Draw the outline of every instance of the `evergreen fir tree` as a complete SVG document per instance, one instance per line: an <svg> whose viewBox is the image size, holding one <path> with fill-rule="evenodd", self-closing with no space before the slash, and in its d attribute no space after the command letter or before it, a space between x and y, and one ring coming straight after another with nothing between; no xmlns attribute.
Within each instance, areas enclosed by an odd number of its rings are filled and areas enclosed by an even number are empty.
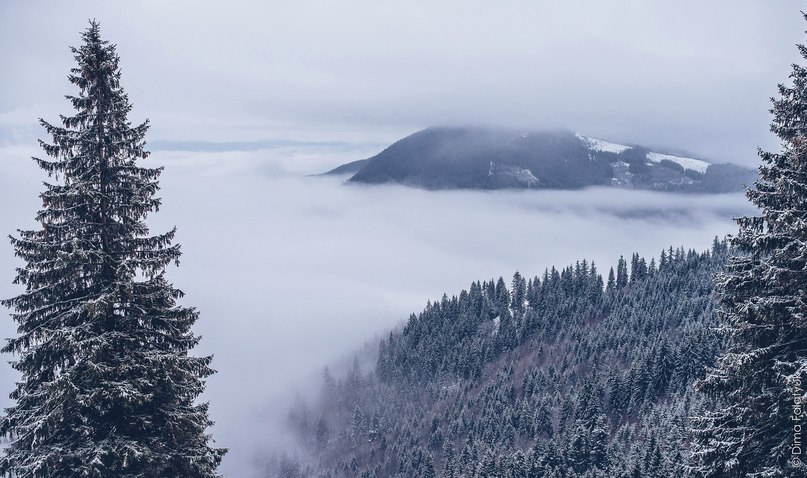
<svg viewBox="0 0 807 478"><path fill-rule="evenodd" d="M795 460L791 448L807 421L807 417L801 413L807 379L807 232L807 126L804 113L807 109L807 71L803 66L793 65L792 86L779 85L780 98L773 101L771 130L781 138L782 150L779 154L761 152L760 178L746 195L761 211L761 216L738 218L739 234L731 241L733 254L717 284L722 310L721 316L722 330L729 340L728 349L697 387L717 402L714 410L694 420L696 441L693 456L696 472L707 477L737 476L770 477L794 476L804 472L804 464ZM799 52L807 60L807 48L800 45Z"/></svg>
<svg viewBox="0 0 807 478"><path fill-rule="evenodd" d="M631 258L630 273L630 281L633 282L637 281L640 277L639 264L639 253L633 253Z"/></svg>
<svg viewBox="0 0 807 478"><path fill-rule="evenodd" d="M67 96L77 113L61 117L62 127L40 120L53 142L39 141L50 160L36 159L38 165L57 179L40 196L44 205L37 218L41 228L22 232L11 240L16 253L26 264L17 270L16 282L25 286L23 294L5 301L18 325L18 336L8 340L3 352L16 354L13 367L23 375L10 397L15 401L0 422L0 432L11 440L0 462L0 474L18 477L214 477L225 450L210 447L208 405L194 403L204 388L204 378L212 374L211 357L193 357L188 354L200 339L190 331L199 314L193 309L176 304L182 294L165 279L165 267L180 258L179 245L172 245L174 231L150 237L144 218L161 205L156 195L161 169L140 168L135 162L147 157L144 140L148 122L133 127L127 118L131 106L120 84L119 60L114 46L100 39L99 25L94 20L82 34L83 45L72 49L77 63L68 78L79 90L78 96Z"/></svg>
<svg viewBox="0 0 807 478"><path fill-rule="evenodd" d="M615 288L616 283L615 279L614 270L612 266L609 271L609 273L606 286L606 290L610 292L614 290Z"/></svg>
<svg viewBox="0 0 807 478"><path fill-rule="evenodd" d="M513 275L511 290L511 305L514 312L520 314L524 312L527 289L527 284L523 276L518 271Z"/></svg>
<svg viewBox="0 0 807 478"><path fill-rule="evenodd" d="M330 432L326 418L323 416L321 416L316 424L315 433L316 442L318 446L322 447L328 444L330 436Z"/></svg>
<svg viewBox="0 0 807 478"><path fill-rule="evenodd" d="M624 258L625 257L620 256L617 267L616 287L619 289L626 287L628 283L629 279L628 274L627 263Z"/></svg>
<svg viewBox="0 0 807 478"><path fill-rule="evenodd" d="M355 442L357 442L362 439L364 434L365 428L365 419L360 407L357 404L354 410L352 424L352 436Z"/></svg>
<svg viewBox="0 0 807 478"><path fill-rule="evenodd" d="M667 254L666 250L662 249L660 256L659 267L659 271L665 270L668 264Z"/></svg>

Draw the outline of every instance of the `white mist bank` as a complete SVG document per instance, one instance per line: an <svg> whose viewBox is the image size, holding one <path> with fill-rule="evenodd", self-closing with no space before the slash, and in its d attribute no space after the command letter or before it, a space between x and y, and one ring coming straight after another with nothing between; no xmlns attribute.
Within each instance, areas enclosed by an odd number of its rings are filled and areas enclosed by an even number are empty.
<svg viewBox="0 0 807 478"><path fill-rule="evenodd" d="M343 178L303 177L374 152L360 149L335 152L286 149L241 153L157 152L148 163L167 166L161 182L164 205L150 221L156 234L176 225L183 253L180 267L169 270L170 280L187 294L184 303L197 307L202 314L195 330L204 336L196 354L215 354L213 366L219 373L210 378L204 400L210 400L216 444L231 448L220 470L227 476L252 476L266 451L286 439L275 420L287 411L272 409L294 388L317 376L322 366L422 309L426 301L467 288L471 281L504 276L507 280L517 270L529 277L541 274L547 266L563 266L583 258L594 260L602 274L621 256L636 252L649 257L672 245L701 250L709 248L712 238L736 231L731 215L753 212L743 195L680 195L598 188L582 191L431 192L395 186L343 186ZM46 179L27 158L34 150L4 148L0 186L0 233L34 226L31 220L39 206L40 181ZM21 291L11 283L16 262L9 244L0 247L0 297L11 297ZM15 374L7 366L0 368L0 405L7 405ZM10 318L0 318L0 331L5 338L15 332Z"/></svg>

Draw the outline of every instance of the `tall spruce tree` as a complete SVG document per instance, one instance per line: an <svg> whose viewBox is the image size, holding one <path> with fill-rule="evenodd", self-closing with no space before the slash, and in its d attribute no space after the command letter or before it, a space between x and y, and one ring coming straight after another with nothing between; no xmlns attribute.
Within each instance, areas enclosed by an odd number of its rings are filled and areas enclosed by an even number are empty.
<svg viewBox="0 0 807 478"><path fill-rule="evenodd" d="M721 305L721 328L728 340L728 349L697 387L715 400L715 410L695 419L693 458L695 471L703 477L773 477L796 476L806 472L802 453L803 441L802 428L807 426L807 414L802 414L807 378L807 119L807 69L797 64L790 75L792 86L779 85L780 98L773 100L771 130L781 138L781 153L761 152L760 178L746 195L761 211L760 216L738 218L739 234L732 239L733 250L725 271L718 279L717 290ZM799 45L801 56L807 60L807 48Z"/></svg>
<svg viewBox="0 0 807 478"><path fill-rule="evenodd" d="M165 267L180 257L179 245L172 245L175 231L151 236L144 221L147 214L158 209L161 201L155 197L162 168L141 168L135 162L148 157L144 140L148 122L133 127L126 117L132 108L120 84L121 73L115 47L99 37L99 24L93 21L82 34L83 45L71 49L78 64L67 78L80 90L76 96L67 96L76 111L73 116L61 116L62 127L40 120L53 142L39 141L50 160L33 158L55 181L40 194L44 207L37 215L40 229L23 231L11 239L16 253L26 264L17 270L16 282L25 286L23 294L5 301L18 325L18 335L8 340L3 352L16 354L12 366L23 375L10 397L15 401L0 422L0 432L11 440L0 461L1 474L20 477L213 477L226 450L210 447L208 404L194 402L204 389L204 379L213 373L210 357L190 357L189 352L200 339L190 331L198 315L194 309L176 304L182 293L165 279Z"/></svg>

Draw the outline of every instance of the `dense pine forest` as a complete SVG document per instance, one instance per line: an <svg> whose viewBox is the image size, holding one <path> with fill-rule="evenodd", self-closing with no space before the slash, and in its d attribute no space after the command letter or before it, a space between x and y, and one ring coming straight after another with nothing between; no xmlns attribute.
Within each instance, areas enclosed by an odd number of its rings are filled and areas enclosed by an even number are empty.
<svg viewBox="0 0 807 478"><path fill-rule="evenodd" d="M649 261L634 254L629 261L621 259L605 280L594 264L584 260L561 270L553 268L530 280L516 273L508 285L504 280L476 282L457 296L444 295L378 343L376 365L364 371L357 361L344 377L334 378L326 368L319 397L311 403L299 403L289 412L289 424L306 453L277 459L269 476L370 477L643 477L684 476L687 472L688 418L704 407L703 399L691 386L722 348L722 339L713 328L716 324L713 279L726 260L728 245L716 239L711 250L703 253L670 248Z"/></svg>

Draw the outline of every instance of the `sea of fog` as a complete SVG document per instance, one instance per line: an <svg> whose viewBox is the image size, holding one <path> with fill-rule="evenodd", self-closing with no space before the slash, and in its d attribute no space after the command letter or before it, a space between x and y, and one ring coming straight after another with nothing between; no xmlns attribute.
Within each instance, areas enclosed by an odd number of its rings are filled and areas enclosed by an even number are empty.
<svg viewBox="0 0 807 478"><path fill-rule="evenodd" d="M180 266L169 271L170 280L187 294L183 303L197 307L202 314L195 330L204 337L196 353L215 355L214 366L219 372L209 379L204 399L210 401L217 445L231 448L221 469L228 476L256 476L269 449L289 445L281 423L294 390L304 390L319 377L323 366L350 355L356 348L389 330L444 292L455 294L475 279L510 278L516 270L529 277L542 274L546 267L566 265L585 257L605 273L619 258L637 252L650 258L671 245L704 250L714 238L736 231L731 217L753 212L743 195L679 195L598 188L581 191L432 192L395 186L346 186L343 178L306 176L377 152L377 147L299 147L246 152L155 152L147 163L166 166L161 182L164 205L149 221L156 233L177 225L177 239L184 253ZM31 228L44 176L27 157L38 152L29 147L0 147L0 232L12 235L17 228ZM22 290L11 283L18 263L8 242L0 245L0 297L11 297ZM5 406L16 375L5 363L0 368L0 405ZM0 333L6 338L15 332L10 318L0 319Z"/></svg>

